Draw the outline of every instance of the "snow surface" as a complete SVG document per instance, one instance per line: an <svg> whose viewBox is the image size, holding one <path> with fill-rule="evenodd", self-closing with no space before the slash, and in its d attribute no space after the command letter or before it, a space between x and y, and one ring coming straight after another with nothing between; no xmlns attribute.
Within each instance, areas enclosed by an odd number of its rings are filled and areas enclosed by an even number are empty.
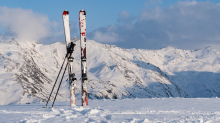
<svg viewBox="0 0 220 123"><path fill-rule="evenodd" d="M82 122L109 123L113 122L146 123L161 123L165 122L180 123L190 122L197 123L215 123L220 122L220 98L160 98L162 99L154 98L150 99L117 99L89 100L89 106L85 107L79 106L80 101L76 102L78 106L74 107L70 107L70 101L60 102L56 102L54 108L42 108L46 103L27 104L17 105L0 105L0 116L1 122L13 123L15 122L22 123L43 122L41 123L55 122L59 123L68 122L73 122L78 123Z"/></svg>

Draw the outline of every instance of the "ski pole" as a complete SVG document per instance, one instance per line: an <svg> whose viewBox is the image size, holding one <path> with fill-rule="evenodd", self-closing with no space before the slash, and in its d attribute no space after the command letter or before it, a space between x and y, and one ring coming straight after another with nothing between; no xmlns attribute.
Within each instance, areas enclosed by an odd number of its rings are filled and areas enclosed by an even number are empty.
<svg viewBox="0 0 220 123"><path fill-rule="evenodd" d="M58 79L61 71L62 69L64 64L67 57L67 55L66 55L63 62L57 77L54 85L51 92L49 97L47 101L46 108L47 106L49 101L55 86Z"/></svg>
<svg viewBox="0 0 220 123"><path fill-rule="evenodd" d="M57 91L56 95L53 102L52 107L53 107L55 101L59 90L64 76L66 71L67 65L68 67L68 61L67 63L63 74L58 88Z"/></svg>

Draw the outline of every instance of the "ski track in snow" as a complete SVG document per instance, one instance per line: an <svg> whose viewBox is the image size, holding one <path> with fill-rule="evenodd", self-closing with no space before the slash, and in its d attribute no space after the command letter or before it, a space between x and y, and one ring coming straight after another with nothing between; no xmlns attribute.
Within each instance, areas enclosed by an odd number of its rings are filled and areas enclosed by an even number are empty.
<svg viewBox="0 0 220 123"><path fill-rule="evenodd" d="M43 103L32 104L18 105L4 105L0 106L0 116L1 122L10 122L25 123L40 122L44 123L53 122L77 122L75 123L84 122L99 122L103 123L118 122L127 123L125 122L136 123L152 123L165 122L180 123L184 122L205 123L213 123L220 122L220 107L218 106L220 102L220 98L196 98L187 99L181 98L155 98L150 99L137 99L97 100L89 100L89 107L83 107L78 105L75 107L70 107L68 102L56 102L54 108L41 108L46 105ZM80 101L78 100L77 104L80 104Z"/></svg>

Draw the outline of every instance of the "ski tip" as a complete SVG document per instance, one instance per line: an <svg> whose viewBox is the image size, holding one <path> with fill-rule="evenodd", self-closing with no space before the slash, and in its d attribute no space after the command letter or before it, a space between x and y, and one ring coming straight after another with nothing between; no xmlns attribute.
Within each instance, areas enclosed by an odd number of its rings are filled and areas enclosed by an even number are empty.
<svg viewBox="0 0 220 123"><path fill-rule="evenodd" d="M84 14L82 15L86 15L85 9L84 11L83 9L79 11L81 12L79 13L83 12Z"/></svg>
<svg viewBox="0 0 220 123"><path fill-rule="evenodd" d="M68 15L69 13L69 11L68 10L64 10L63 15Z"/></svg>

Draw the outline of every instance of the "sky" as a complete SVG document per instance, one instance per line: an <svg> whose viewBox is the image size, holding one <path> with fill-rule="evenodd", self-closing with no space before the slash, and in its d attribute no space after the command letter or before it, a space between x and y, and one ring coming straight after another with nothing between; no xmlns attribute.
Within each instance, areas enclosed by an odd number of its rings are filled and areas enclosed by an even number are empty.
<svg viewBox="0 0 220 123"><path fill-rule="evenodd" d="M200 49L208 46L220 50L220 0L140 0L136 1L132 0L113 0L109 1L105 0L92 0L79 1L67 0L63 1L59 0L11 0L9 1L2 1L0 7L0 35L6 35L13 36L25 41L35 41L37 40L44 44L50 44L59 41L65 42L62 18L62 14L64 10L69 10L70 16L70 21L71 37L76 36L79 38L78 15L80 10L82 9L86 10L87 16L87 39L96 41L102 43L116 45L123 48L152 49L160 49L167 46L172 46L181 49Z"/></svg>

